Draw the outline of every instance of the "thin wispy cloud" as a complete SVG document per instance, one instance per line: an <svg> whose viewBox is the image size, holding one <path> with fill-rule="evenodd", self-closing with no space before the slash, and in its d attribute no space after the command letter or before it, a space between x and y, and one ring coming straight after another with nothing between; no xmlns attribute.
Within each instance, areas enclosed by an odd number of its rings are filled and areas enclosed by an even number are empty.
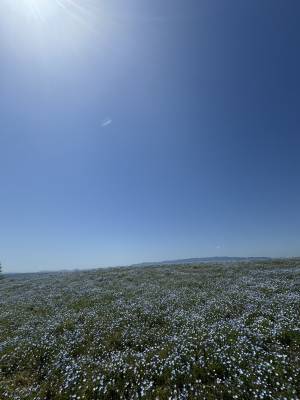
<svg viewBox="0 0 300 400"><path fill-rule="evenodd" d="M107 118L103 120L101 124L102 127L105 127L111 124L112 123L112 119L108 118Z"/></svg>

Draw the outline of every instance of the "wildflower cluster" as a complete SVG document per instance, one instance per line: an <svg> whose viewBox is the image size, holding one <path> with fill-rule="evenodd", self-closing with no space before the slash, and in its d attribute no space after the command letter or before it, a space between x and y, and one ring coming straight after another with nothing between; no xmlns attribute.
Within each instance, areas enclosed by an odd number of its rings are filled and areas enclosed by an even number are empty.
<svg viewBox="0 0 300 400"><path fill-rule="evenodd" d="M8 276L3 282L0 293L0 400L131 399L300 399L300 259L267 262L231 264L162 266L135 268L100 269L83 272L65 272Z"/></svg>

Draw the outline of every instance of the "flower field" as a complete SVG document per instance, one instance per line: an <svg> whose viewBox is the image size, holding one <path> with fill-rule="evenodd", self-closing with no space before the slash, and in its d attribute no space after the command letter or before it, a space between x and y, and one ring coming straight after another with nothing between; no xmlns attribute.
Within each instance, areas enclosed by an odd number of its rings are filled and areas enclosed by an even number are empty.
<svg viewBox="0 0 300 400"><path fill-rule="evenodd" d="M0 283L0 400L131 399L300 399L300 259L231 264L214 264L116 268L72 272L8 275Z"/></svg>

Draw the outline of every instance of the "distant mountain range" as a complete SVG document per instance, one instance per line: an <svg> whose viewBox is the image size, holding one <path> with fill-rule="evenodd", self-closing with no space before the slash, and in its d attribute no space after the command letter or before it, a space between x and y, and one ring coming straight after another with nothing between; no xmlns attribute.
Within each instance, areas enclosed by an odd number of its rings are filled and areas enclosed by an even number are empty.
<svg viewBox="0 0 300 400"><path fill-rule="evenodd" d="M223 263L236 262L259 261L263 261L270 260L273 258L269 257L207 257L203 258L192 258L182 259L168 260L156 262L145 262L131 265L134 266L142 266L161 265L165 265L188 264L211 263Z"/></svg>

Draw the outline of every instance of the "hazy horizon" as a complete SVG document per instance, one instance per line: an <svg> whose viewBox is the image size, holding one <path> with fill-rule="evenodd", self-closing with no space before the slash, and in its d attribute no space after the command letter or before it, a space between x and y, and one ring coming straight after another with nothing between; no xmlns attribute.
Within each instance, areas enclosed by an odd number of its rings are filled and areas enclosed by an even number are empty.
<svg viewBox="0 0 300 400"><path fill-rule="evenodd" d="M3 264L3 273L6 274L38 273L45 272L52 272L71 271L69 272L80 270L80 271L97 269L114 268L123 267L127 267L151 264L155 265L161 263L163 264L182 261L187 260L194 260L219 259L242 259L268 259L296 259L300 258L300 256L281 256L275 257L263 255L264 256L227 256L217 255L219 256L187 257L158 259L140 260L132 262L121 264L117 264L103 265L99 264L89 265L72 265L59 266L55 265L51 267L35 266L27 266L27 268L23 266L19 270L12 267L8 271Z"/></svg>
<svg viewBox="0 0 300 400"><path fill-rule="evenodd" d="M98 265L125 265L149 261L212 256L251 256L288 257L299 256L300 242L300 160L299 107L300 103L299 2L253 1L249 2L204 0L143 1L93 0L86 2L79 0L4 0L0 6L0 258L5 272L21 272L45 269L88 268Z"/></svg>

